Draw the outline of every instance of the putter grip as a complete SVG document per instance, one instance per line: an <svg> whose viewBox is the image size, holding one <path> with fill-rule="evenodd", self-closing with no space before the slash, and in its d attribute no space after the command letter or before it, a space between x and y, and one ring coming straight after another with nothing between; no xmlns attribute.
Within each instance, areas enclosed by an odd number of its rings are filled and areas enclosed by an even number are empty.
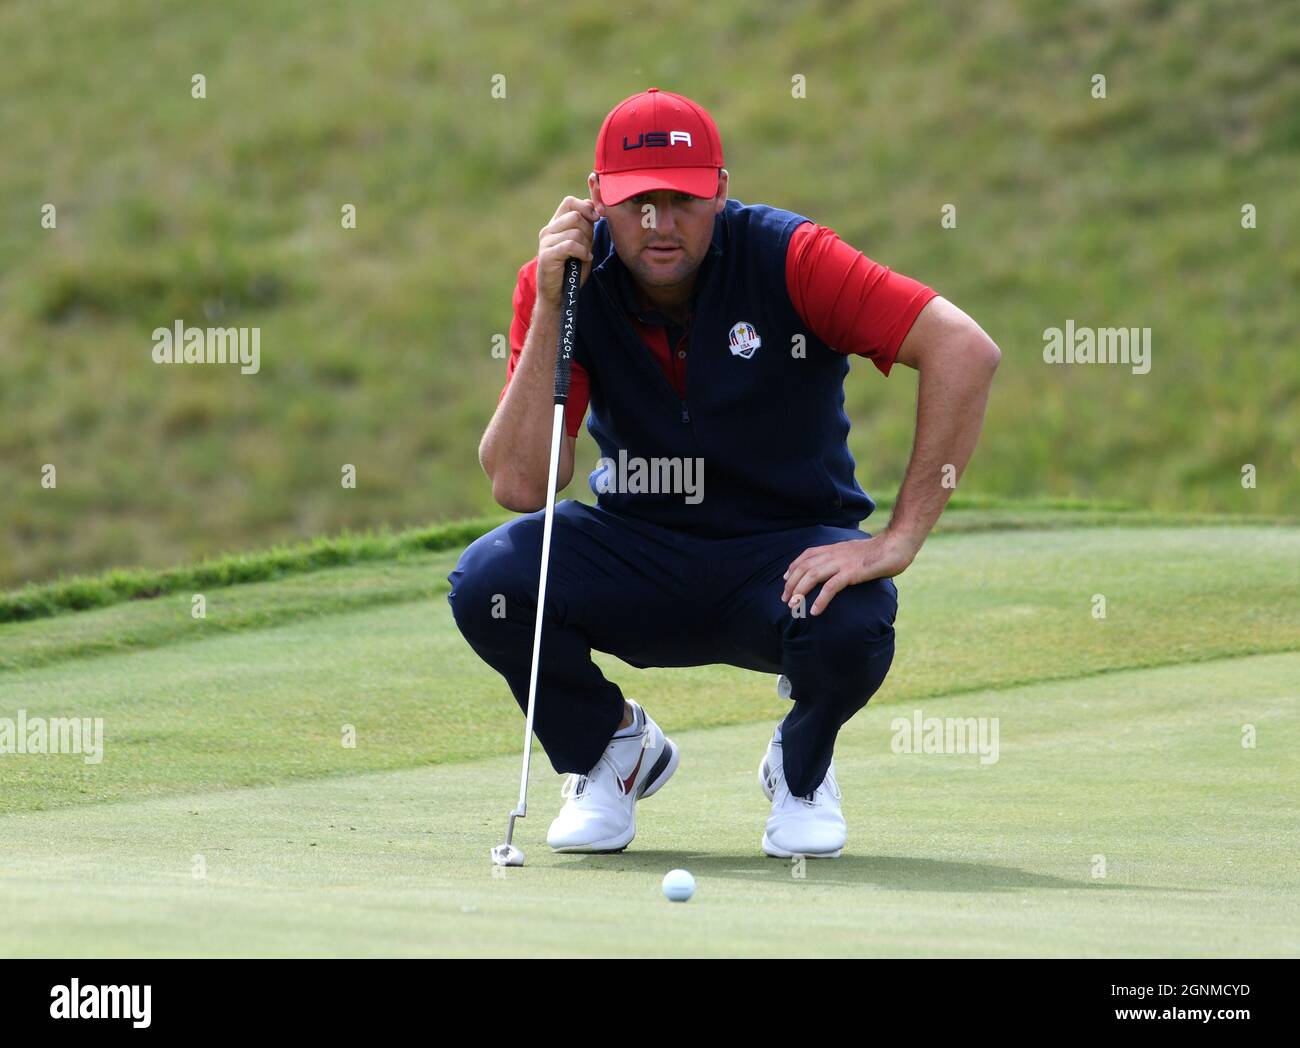
<svg viewBox="0 0 1300 1048"><path fill-rule="evenodd" d="M561 299L561 315L556 364L554 403L560 405L566 404L570 387L571 360L575 341L575 322L580 280L580 260L571 258L566 261Z"/></svg>

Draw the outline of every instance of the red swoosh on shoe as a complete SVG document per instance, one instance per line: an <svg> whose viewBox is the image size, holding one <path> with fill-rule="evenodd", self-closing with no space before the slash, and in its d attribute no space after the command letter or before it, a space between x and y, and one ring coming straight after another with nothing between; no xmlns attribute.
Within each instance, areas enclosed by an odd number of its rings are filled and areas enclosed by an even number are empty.
<svg viewBox="0 0 1300 1048"><path fill-rule="evenodd" d="M630 793L644 758L645 749L642 748L636 765L630 776L622 782L624 793L626 795Z"/></svg>

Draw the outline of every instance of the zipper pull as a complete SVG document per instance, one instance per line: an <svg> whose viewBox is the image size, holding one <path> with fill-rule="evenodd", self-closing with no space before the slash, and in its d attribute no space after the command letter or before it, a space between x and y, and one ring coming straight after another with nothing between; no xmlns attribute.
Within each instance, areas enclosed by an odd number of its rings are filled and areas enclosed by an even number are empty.
<svg viewBox="0 0 1300 1048"><path fill-rule="evenodd" d="M686 402L681 400L681 421L684 423L690 423L690 418Z"/></svg>

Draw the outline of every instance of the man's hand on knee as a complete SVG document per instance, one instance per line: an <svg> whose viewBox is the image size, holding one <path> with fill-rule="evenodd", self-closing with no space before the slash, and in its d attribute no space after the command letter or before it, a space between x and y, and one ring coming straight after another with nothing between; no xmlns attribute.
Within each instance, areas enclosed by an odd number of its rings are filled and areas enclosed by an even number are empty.
<svg viewBox="0 0 1300 1048"><path fill-rule="evenodd" d="M916 551L909 542L885 531L866 540L851 540L807 549L791 563L784 576L783 602L795 607L821 582L822 589L809 611L814 616L820 614L839 591L847 586L884 577L893 577L903 572L912 562Z"/></svg>

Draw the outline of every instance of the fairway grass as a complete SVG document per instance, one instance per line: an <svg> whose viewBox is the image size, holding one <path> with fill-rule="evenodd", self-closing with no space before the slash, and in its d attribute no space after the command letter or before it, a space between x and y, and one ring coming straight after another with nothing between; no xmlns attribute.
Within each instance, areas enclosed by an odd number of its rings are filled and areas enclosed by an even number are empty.
<svg viewBox="0 0 1300 1048"><path fill-rule="evenodd" d="M206 620L192 620L188 593L0 627L0 715L103 717L106 756L94 766L73 755L0 756L0 955L727 955L1280 955L1300 951L1296 862L1300 681L1300 530L1290 527L1156 526L957 531L935 536L899 583L898 656L886 687L843 732L836 759L851 834L843 859L793 868L759 854L766 808L755 770L773 724L785 709L769 677L725 667L637 671L604 654L596 659L683 747L682 767L665 791L641 806L638 838L622 856L556 856L543 845L561 782L536 750L529 815L518 835L529 865L495 873L486 858L516 797L520 717L498 677L476 660L454 628L444 596L455 551L363 564L212 591ZM892 752L892 719L924 716L998 718L999 757ZM685 906L663 901L658 882L675 865L692 870L700 888ZM1096 596L1106 597L1106 618L1093 617Z"/></svg>

